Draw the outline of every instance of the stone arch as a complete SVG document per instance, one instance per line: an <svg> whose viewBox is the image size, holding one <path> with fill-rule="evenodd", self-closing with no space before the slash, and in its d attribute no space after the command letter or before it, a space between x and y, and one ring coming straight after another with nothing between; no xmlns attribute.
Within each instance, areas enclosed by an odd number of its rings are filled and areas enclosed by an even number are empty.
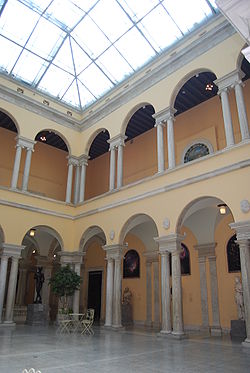
<svg viewBox="0 0 250 373"><path fill-rule="evenodd" d="M109 135L110 138L110 134L109 132L106 128L102 127L104 128L99 128L92 133L89 138L87 142L84 150L84 154L87 155L89 154L90 148L92 143L95 139L101 132L105 132L107 131Z"/></svg>
<svg viewBox="0 0 250 373"><path fill-rule="evenodd" d="M152 250L157 247L153 238L158 236L158 229L156 224L154 220L148 215L144 213L140 213L132 216L126 221L121 229L119 236L119 244L123 244L126 236L131 230L135 230L137 226L137 230L139 233L139 227L140 227L144 224L151 228L151 233L148 228L144 235L142 235L142 231L140 232L142 237L141 238L145 246L148 251L151 249ZM149 234L152 233L151 238L150 240L147 234Z"/></svg>
<svg viewBox="0 0 250 373"><path fill-rule="evenodd" d="M54 129L50 128L43 128L45 129L41 129L37 134L36 133L35 140L37 136L39 133L47 132L51 132L55 134L61 138L65 144L67 148L68 154L71 155L71 148L68 141L66 137L58 131Z"/></svg>
<svg viewBox="0 0 250 373"><path fill-rule="evenodd" d="M1 107L0 108L0 112L4 113L7 117L8 116L13 123L15 125L17 134L20 135L20 128L18 123L14 116L5 109Z"/></svg>
<svg viewBox="0 0 250 373"><path fill-rule="evenodd" d="M170 99L170 107L174 107L175 101L177 97L177 96L181 89L188 81L188 80L197 75L201 73L207 72L214 73L211 69L205 68L201 68L193 70L184 76L177 84L173 90Z"/></svg>
<svg viewBox="0 0 250 373"><path fill-rule="evenodd" d="M107 240L106 241L106 236L102 228L98 226L90 226L90 227L86 229L82 236L80 240L79 247L79 251L82 252L86 252L89 246L94 240L98 240L99 241L101 245L105 245Z"/></svg>
<svg viewBox="0 0 250 373"><path fill-rule="evenodd" d="M150 103L145 101L137 104L132 108L129 111L125 117L122 123L120 133L123 135L125 135L126 129L129 122L129 121L134 114L141 108L147 105L151 105Z"/></svg>
<svg viewBox="0 0 250 373"><path fill-rule="evenodd" d="M64 246L62 237L61 236L54 228L44 225L38 225L30 228L26 233L24 237L29 234L30 229L34 229L36 231L44 232L50 235L56 239L59 243L63 252L64 248Z"/></svg>

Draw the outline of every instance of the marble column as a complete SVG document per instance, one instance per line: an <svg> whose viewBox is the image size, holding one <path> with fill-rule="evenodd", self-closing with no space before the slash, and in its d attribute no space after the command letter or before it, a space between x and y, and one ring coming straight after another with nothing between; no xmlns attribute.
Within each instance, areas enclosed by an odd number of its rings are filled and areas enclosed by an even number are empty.
<svg viewBox="0 0 250 373"><path fill-rule="evenodd" d="M163 122L156 122L157 134L157 149L158 167L158 173L160 173L164 171L165 169L165 162L164 145L164 138L163 136L164 132L163 128L164 126Z"/></svg>
<svg viewBox="0 0 250 373"><path fill-rule="evenodd" d="M146 291L147 293L146 298L147 296L146 303L146 326L152 327L153 320L152 319L152 273L151 275L152 269L152 261L150 260L146 260Z"/></svg>
<svg viewBox="0 0 250 373"><path fill-rule="evenodd" d="M121 138L120 143L118 145L118 149L117 166L117 188L118 188L122 187L123 181L123 156L124 140L125 139Z"/></svg>
<svg viewBox="0 0 250 373"><path fill-rule="evenodd" d="M247 337L243 343L244 346L250 348L250 220L244 221L229 224L231 228L235 230L237 235L237 242L240 248L240 258L241 266L242 282L243 294L245 314L246 330Z"/></svg>
<svg viewBox="0 0 250 373"><path fill-rule="evenodd" d="M21 159L22 147L21 145L17 143L16 148L16 152L14 166L13 171L11 184L11 188L15 189L17 188L18 176L19 176L20 164Z"/></svg>
<svg viewBox="0 0 250 373"><path fill-rule="evenodd" d="M162 320L161 333L165 334L169 334L172 332L171 321L171 303L170 282L169 252L165 251L164 252L162 248L160 252L161 260L161 286L162 308Z"/></svg>
<svg viewBox="0 0 250 373"><path fill-rule="evenodd" d="M113 307L113 316L112 325L114 328L118 328L122 327L121 320L121 261L122 257L120 253L117 253L114 260L114 293L113 302L114 300Z"/></svg>
<svg viewBox="0 0 250 373"><path fill-rule="evenodd" d="M160 317L159 298L159 267L158 254L157 256L157 260L154 260L152 264L153 264L154 285L154 323L153 321L154 327L160 327Z"/></svg>
<svg viewBox="0 0 250 373"><path fill-rule="evenodd" d="M212 305L212 316L213 320L212 325L210 328L211 335L221 335L222 333L221 327L220 324L219 301L218 296L218 285L217 274L216 261L216 257L217 256L213 255L208 257L210 276L211 299Z"/></svg>
<svg viewBox="0 0 250 373"><path fill-rule="evenodd" d="M174 134L174 130L173 126L174 122L174 114L176 113L176 109L170 107L168 113L166 114L167 126L167 130L168 150L168 168L171 169L175 168L176 163L175 162L175 151Z"/></svg>
<svg viewBox="0 0 250 373"><path fill-rule="evenodd" d="M206 275L206 257L204 256L199 256L198 260L199 264L200 280L201 303L202 323L202 329L206 331L210 330L209 329L209 324L208 305L207 282Z"/></svg>
<svg viewBox="0 0 250 373"><path fill-rule="evenodd" d="M73 312L75 313L79 313L80 299L80 289L74 292L73 301ZM80 276L81 267L81 263L79 262L80 263L75 263L75 267L74 269L76 273Z"/></svg>
<svg viewBox="0 0 250 373"><path fill-rule="evenodd" d="M88 156L84 155L83 154L80 158L80 165L81 169L80 176L80 184L79 199L79 203L82 203L84 200L85 196L85 192L86 176L86 168L88 164L87 162L88 158Z"/></svg>
<svg viewBox="0 0 250 373"><path fill-rule="evenodd" d="M247 117L246 110L243 93L242 86L243 84L241 80L238 80L235 84L234 88L235 90L235 94L237 106L239 120L241 133L242 141L250 139L249 138L249 130Z"/></svg>
<svg viewBox="0 0 250 373"><path fill-rule="evenodd" d="M74 192L74 204L77 204L79 202L79 198L80 182L80 167L78 163L75 167L75 175Z"/></svg>
<svg viewBox="0 0 250 373"><path fill-rule="evenodd" d="M12 324L14 323L13 318L13 313L15 302L16 288L17 282L18 266L18 262L19 258L17 257L12 257L11 268L9 280L8 292L7 295L6 308L5 319L4 323Z"/></svg>
<svg viewBox="0 0 250 373"><path fill-rule="evenodd" d="M113 288L114 268L114 262L112 258L108 257L107 260L107 273L106 292L106 306L105 325L107 327L111 327L112 325L112 314L113 294Z"/></svg>
<svg viewBox="0 0 250 373"><path fill-rule="evenodd" d="M179 246L176 241L176 248L171 251L172 257L172 291L173 313L173 329L172 334L178 336L176 337L184 335L183 322L182 298L181 272L180 257L181 250L180 246Z"/></svg>
<svg viewBox="0 0 250 373"><path fill-rule="evenodd" d="M115 188L115 173L116 155L116 150L115 146L114 146L110 144L110 169L109 186L109 190L114 190Z"/></svg>
<svg viewBox="0 0 250 373"><path fill-rule="evenodd" d="M16 303L18 306L24 305L24 299L26 286L27 272L27 268L23 265L21 266L20 264L19 269L19 275L17 288Z"/></svg>
<svg viewBox="0 0 250 373"><path fill-rule="evenodd" d="M3 307L5 293L6 285L7 269L9 256L5 254L4 253L1 257L0 277L0 323L2 323L2 319Z"/></svg>
<svg viewBox="0 0 250 373"><path fill-rule="evenodd" d="M77 165L78 164L78 160L76 157L70 156L68 158L68 174L67 181L66 198L66 203L71 203L72 186L73 172L73 167Z"/></svg>

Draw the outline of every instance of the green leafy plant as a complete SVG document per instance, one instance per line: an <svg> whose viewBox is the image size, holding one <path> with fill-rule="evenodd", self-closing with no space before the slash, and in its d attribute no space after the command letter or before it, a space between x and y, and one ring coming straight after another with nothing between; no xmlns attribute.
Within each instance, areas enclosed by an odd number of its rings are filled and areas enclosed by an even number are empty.
<svg viewBox="0 0 250 373"><path fill-rule="evenodd" d="M58 296L61 306L61 313L70 313L69 306L69 297L73 295L76 290L79 290L81 282L81 277L67 265L67 266L61 268L53 275L49 281L51 287L51 291Z"/></svg>

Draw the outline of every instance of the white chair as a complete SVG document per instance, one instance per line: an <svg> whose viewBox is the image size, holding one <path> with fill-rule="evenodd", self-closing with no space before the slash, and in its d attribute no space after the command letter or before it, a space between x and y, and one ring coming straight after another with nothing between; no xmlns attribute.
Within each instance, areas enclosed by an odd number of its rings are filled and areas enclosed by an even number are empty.
<svg viewBox="0 0 250 373"><path fill-rule="evenodd" d="M86 317L81 321L82 329L81 334L84 334L93 335L94 333L92 326L94 321L94 314L95 310L93 309L88 309L86 313Z"/></svg>

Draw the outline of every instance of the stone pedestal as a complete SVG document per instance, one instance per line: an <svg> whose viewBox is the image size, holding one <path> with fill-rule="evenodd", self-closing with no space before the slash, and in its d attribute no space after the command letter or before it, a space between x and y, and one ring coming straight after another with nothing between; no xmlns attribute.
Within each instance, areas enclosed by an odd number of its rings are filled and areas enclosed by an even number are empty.
<svg viewBox="0 0 250 373"><path fill-rule="evenodd" d="M230 335L233 341L234 340L241 340L243 341L247 337L246 332L246 325L245 320L231 320L231 326Z"/></svg>
<svg viewBox="0 0 250 373"><path fill-rule="evenodd" d="M122 304L122 325L124 326L131 325L133 324L132 309L132 305L130 304Z"/></svg>
<svg viewBox="0 0 250 373"><path fill-rule="evenodd" d="M26 324L29 325L47 325L48 321L47 314L47 312L43 304L29 304L27 309L27 313Z"/></svg>

